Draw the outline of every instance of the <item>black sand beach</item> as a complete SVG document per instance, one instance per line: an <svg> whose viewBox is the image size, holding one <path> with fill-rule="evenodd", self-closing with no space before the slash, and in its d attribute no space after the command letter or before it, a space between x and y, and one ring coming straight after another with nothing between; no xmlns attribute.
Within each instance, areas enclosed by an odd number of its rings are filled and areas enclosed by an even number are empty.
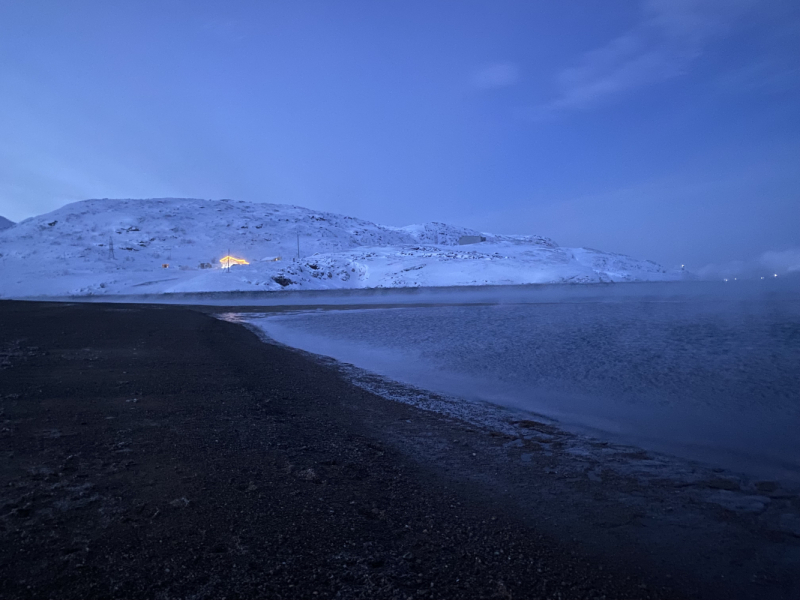
<svg viewBox="0 0 800 600"><path fill-rule="evenodd" d="M513 438L373 395L341 379L336 369L296 352L265 343L247 329L190 308L135 305L30 303L3 301L0 312L0 598L243 598L800 598L800 540L791 520L800 512L800 496L772 482L742 482L725 475L643 481L609 472L570 470L570 456L536 455L543 442ZM738 498L762 498L760 511L730 509L703 499L720 491Z"/></svg>

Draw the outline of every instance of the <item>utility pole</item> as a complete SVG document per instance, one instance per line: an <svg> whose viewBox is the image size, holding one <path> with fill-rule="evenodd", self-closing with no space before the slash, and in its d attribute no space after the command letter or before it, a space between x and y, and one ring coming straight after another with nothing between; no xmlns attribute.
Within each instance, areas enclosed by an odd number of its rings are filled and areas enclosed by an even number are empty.
<svg viewBox="0 0 800 600"><path fill-rule="evenodd" d="M230 263L231 265L230 256L230 248L228 249L227 258L227 272L230 273Z"/></svg>
<svg viewBox="0 0 800 600"><path fill-rule="evenodd" d="M300 250L299 233L297 233L297 258L299 262L300 256Z"/></svg>

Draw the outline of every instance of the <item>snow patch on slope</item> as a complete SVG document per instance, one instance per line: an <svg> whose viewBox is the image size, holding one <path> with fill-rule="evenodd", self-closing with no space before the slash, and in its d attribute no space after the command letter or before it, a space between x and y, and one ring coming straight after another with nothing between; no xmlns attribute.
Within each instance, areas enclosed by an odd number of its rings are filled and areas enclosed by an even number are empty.
<svg viewBox="0 0 800 600"><path fill-rule="evenodd" d="M654 263L588 249L566 249L546 237L496 235L441 223L431 223L391 228L352 217L287 205L189 199L151 199L147 200L89 200L70 204L50 213L28 219L0 233L0 296L9 297L225 291L524 284L558 282L645 281L679 279L681 274L669 273ZM222 269L218 260L227 253L247 259L251 264ZM487 240L478 244L458 245L462 236L479 236Z"/></svg>

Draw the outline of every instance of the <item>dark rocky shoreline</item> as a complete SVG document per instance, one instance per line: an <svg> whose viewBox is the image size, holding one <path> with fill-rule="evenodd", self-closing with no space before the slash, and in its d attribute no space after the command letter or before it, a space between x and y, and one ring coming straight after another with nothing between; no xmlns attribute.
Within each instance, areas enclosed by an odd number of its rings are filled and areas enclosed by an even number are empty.
<svg viewBox="0 0 800 600"><path fill-rule="evenodd" d="M789 598L798 588L798 578L784 573L748 588L710 572L705 580L690 571L659 572L650 556L636 560L636 548L598 555L597 547L537 522L561 503L559 487L546 487L525 511L512 493L489 480L501 467L489 457L507 442L460 422L378 397L343 381L335 370L298 353L261 342L251 331L188 308L163 306L2 302L0 311L0 598L150 597L155 598L621 598L740 597ZM789 552L798 551L790 536L776 533ZM599 492L588 479L587 498Z"/></svg>

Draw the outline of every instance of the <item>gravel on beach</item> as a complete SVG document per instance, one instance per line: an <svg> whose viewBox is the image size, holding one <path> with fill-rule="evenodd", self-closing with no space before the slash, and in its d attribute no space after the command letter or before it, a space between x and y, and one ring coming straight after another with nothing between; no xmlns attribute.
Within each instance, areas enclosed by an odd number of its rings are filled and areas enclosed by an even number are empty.
<svg viewBox="0 0 800 600"><path fill-rule="evenodd" d="M519 513L503 493L461 474L446 475L441 467L401 450L403 442L393 424L424 421L448 438L469 429L454 421L375 396L344 381L335 370L279 346L266 344L245 328L184 307L2 301L0 305L0 598L146 597L151 598L582 598L677 598L694 596L692 585L677 580L671 590L642 570L587 555L580 540L562 539Z"/></svg>

